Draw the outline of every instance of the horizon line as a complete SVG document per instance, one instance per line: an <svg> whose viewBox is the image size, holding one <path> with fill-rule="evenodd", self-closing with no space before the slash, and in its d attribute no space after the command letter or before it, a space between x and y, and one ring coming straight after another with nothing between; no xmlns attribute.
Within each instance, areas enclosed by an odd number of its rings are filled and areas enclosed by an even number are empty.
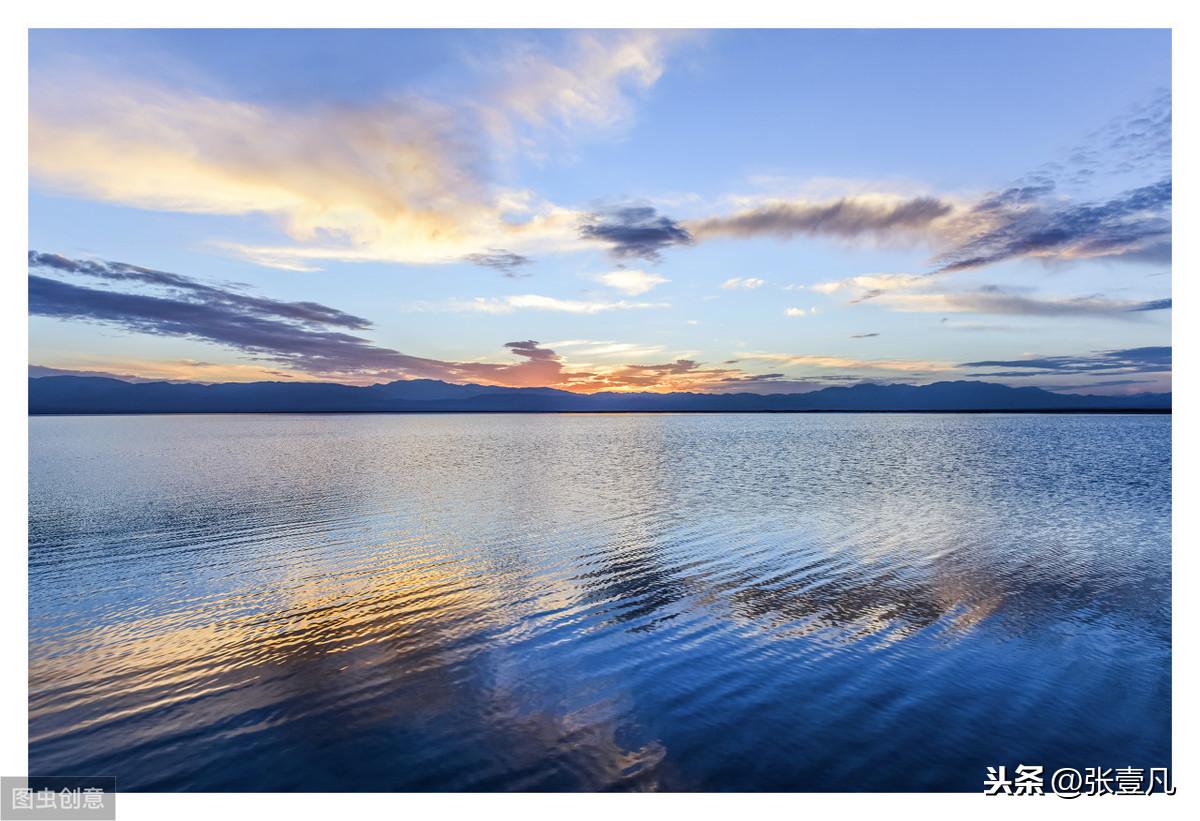
<svg viewBox="0 0 1200 821"><path fill-rule="evenodd" d="M1054 389L1036 385L1018 386L981 379L945 379L924 383L863 380L852 384L819 384L810 390L764 393L750 390L718 392L695 390L672 391L603 389L592 391L575 390L547 385L516 386L470 382L455 382L427 377L399 378L363 384L324 380L260 380L203 381L172 379L158 379L100 372L73 372L75 373L30 374L26 377L32 380L64 378L109 380L131 385L165 384L174 385L194 385L207 387L229 385L255 385L334 386L347 388L366 389L400 383L426 382L458 387L475 387L493 390L522 391L553 391L574 396L595 396L605 394L620 396L644 395L665 397L675 395L708 396L712 397L753 396L765 398L783 396L801 396L828 390L864 387L905 387L918 389L947 384L967 384L1000 387L1016 391L1033 389L1058 396L1128 399L1139 396L1171 396L1173 391L1145 391L1123 394L1081 393L1071 392L1087 390L1087 386ZM45 366L28 366L59 370Z"/></svg>

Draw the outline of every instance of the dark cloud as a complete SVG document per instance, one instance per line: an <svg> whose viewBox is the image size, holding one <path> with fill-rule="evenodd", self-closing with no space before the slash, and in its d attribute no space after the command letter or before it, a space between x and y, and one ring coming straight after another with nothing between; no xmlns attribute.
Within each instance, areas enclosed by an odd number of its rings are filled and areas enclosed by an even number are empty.
<svg viewBox="0 0 1200 821"><path fill-rule="evenodd" d="M311 321L299 322L277 317L269 317L219 300L209 301L90 288L32 274L29 278L29 310L32 315L105 323L131 331L166 336L186 337L215 343L308 372L321 373L359 372L366 370L403 371L422 366L426 361L373 345L365 339L339 331L314 327Z"/></svg>
<svg viewBox="0 0 1200 821"><path fill-rule="evenodd" d="M557 361L558 357L552 349L541 348L537 341L529 340L505 343L505 347L509 349L514 353L532 360L552 360Z"/></svg>
<svg viewBox="0 0 1200 821"><path fill-rule="evenodd" d="M30 253L30 264L33 268L158 289L156 294L89 287L31 273L29 277L29 311L31 315L99 323L133 332L194 339L219 345L298 371L338 378L385 378L418 377L515 385L552 384L562 381L562 364L554 354L531 341L510 342L506 348L523 359L515 363L457 363L411 356L342 330L369 327L368 321L313 302L283 302L206 284L184 276L125 264L69 259L57 255Z"/></svg>
<svg viewBox="0 0 1200 821"><path fill-rule="evenodd" d="M1023 256L1132 258L1145 261L1170 262L1172 182L1168 179L1125 192L1104 202L1074 205L1059 205L1013 189L988 198L973 209L973 217L989 227L935 260L939 270L946 272L976 268Z"/></svg>
<svg viewBox="0 0 1200 821"><path fill-rule="evenodd" d="M609 244L611 255L620 258L641 258L651 261L659 261L662 250L672 245L690 245L693 241L692 235L677 222L657 212L653 207L630 206L589 214L580 225L580 234L583 238L600 240Z"/></svg>
<svg viewBox="0 0 1200 821"><path fill-rule="evenodd" d="M1166 310L1172 308L1172 299L1167 298L1165 299L1153 300L1142 303L1136 307L1128 309L1132 312Z"/></svg>
<svg viewBox="0 0 1200 821"><path fill-rule="evenodd" d="M368 320L313 302L287 302L249 295L229 287L220 287L181 275L123 263L98 260L75 260L58 255L28 251L28 267L91 277L109 281L156 287L182 299L203 302L210 305L220 305L240 313L291 320L313 325L326 325L360 330L369 328L371 324Z"/></svg>
<svg viewBox="0 0 1200 821"><path fill-rule="evenodd" d="M477 253L466 255L463 259L468 262L499 271L506 277L515 278L528 275L519 269L532 264L531 258L502 249L490 249L485 253Z"/></svg>
<svg viewBox="0 0 1200 821"><path fill-rule="evenodd" d="M867 235L879 235L924 229L933 221L950 213L952 209L949 204L932 197L918 197L895 203L881 202L856 198L844 198L831 203L771 203L729 216L710 218L689 223L688 227L697 238L771 236L786 239L799 235L851 238Z"/></svg>
<svg viewBox="0 0 1200 821"><path fill-rule="evenodd" d="M962 363L957 367L968 368L1005 368L1010 370L968 374L972 376L1007 377L1024 377L1048 374L1132 374L1169 373L1172 369L1172 348L1168 346L1145 347L1104 351L1078 356L1054 356L1012 360L986 360Z"/></svg>
<svg viewBox="0 0 1200 821"><path fill-rule="evenodd" d="M879 332L872 332L870 333L854 334L849 338L858 339L871 338L880 336Z"/></svg>

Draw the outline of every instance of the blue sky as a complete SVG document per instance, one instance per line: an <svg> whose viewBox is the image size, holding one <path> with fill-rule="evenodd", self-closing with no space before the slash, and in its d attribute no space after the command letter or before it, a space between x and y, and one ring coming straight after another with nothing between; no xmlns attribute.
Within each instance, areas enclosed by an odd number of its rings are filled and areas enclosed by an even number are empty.
<svg viewBox="0 0 1200 821"><path fill-rule="evenodd" d="M92 371L136 377L198 380L313 379L366 383L416 377L583 390L797 391L867 380L919 383L968 377L1068 391L1124 393L1170 389L1170 35L1163 31L186 31L33 31L30 38L30 341L33 372Z"/></svg>

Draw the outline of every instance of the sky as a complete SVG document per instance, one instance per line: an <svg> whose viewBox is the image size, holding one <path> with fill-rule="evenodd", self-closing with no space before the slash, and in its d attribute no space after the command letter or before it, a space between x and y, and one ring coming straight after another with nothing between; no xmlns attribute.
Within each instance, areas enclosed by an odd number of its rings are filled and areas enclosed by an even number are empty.
<svg viewBox="0 0 1200 821"><path fill-rule="evenodd" d="M449 30L35 30L30 33L30 374L97 373L138 380L383 382L414 378L581 391L801 392L836 385L974 379L1074 393L1121 394L1171 390L1171 41L1162 30L453 31Z"/></svg>

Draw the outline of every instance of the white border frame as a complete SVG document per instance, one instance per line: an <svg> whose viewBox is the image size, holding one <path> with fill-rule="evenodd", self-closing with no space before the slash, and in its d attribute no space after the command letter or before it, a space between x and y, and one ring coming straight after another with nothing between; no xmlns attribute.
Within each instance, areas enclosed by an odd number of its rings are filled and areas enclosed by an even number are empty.
<svg viewBox="0 0 1200 821"><path fill-rule="evenodd" d="M783 8L781 3L749 0L703 9L694 3L609 0L601 8L579 10L551 0L509 0L503 3L463 0L411 6L344 0L322 7L275 1L208 0L200 5L171 7L151 0L59 1L5 10L0 55L5 64L3 149L6 255L14 266L25 259L28 240L28 28L49 27L695 27L699 28L822 27L920 28L1007 27L1173 28L1175 184L1174 223L1184 227L1175 237L1174 319L1175 375L1174 381L1173 654L1173 774L1180 791L1174 798L985 798L981 795L880 795L676 794L656 796L588 795L120 794L119 819L291 817L295 818L439 816L533 820L571 815L573 821L608 820L615 813L640 818L667 813L720 819L731 814L827 812L915 817L976 815L981 818L1070 814L1124 818L1134 814L1194 815L1200 780L1196 766L1195 649L1196 517L1197 483L1196 380L1196 251L1192 231L1196 221L1197 84L1200 80L1200 30L1192 25L1195 3L1148 0L1122 4L1077 0L1011 0L984 8L947 0L911 0L902 4L873 0ZM2 320L4 400L0 420L1 477L0 626L5 660L0 677L0 773L22 775L27 767L27 468L28 442L26 369L29 356L25 280L10 270L3 278Z"/></svg>

